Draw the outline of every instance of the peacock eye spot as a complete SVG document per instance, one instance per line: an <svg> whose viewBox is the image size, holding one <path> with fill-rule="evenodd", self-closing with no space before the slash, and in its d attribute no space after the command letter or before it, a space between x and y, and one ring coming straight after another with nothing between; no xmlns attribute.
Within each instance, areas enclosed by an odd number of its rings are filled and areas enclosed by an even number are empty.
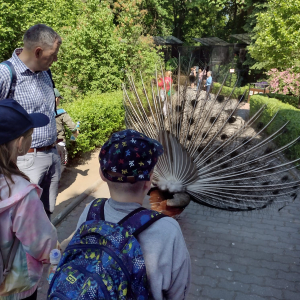
<svg viewBox="0 0 300 300"><path fill-rule="evenodd" d="M177 113L178 112L181 112L182 110L182 106L180 105L176 105L175 109Z"/></svg>
<svg viewBox="0 0 300 300"><path fill-rule="evenodd" d="M225 163L221 165L221 168L224 169L229 167L229 164Z"/></svg>
<svg viewBox="0 0 300 300"><path fill-rule="evenodd" d="M220 103L222 103L223 102L225 97L222 95L218 95L217 97L217 101Z"/></svg>
<svg viewBox="0 0 300 300"><path fill-rule="evenodd" d="M250 140L250 138L245 138L242 142L242 144L245 144L249 142Z"/></svg>
<svg viewBox="0 0 300 300"><path fill-rule="evenodd" d="M267 154L271 153L273 150L272 148L268 147L265 151L264 153Z"/></svg>
<svg viewBox="0 0 300 300"><path fill-rule="evenodd" d="M197 105L199 101L198 101L195 99L191 101L191 105L194 107L197 106Z"/></svg>
<svg viewBox="0 0 300 300"><path fill-rule="evenodd" d="M230 155L232 158L238 155L239 154L238 151L234 151L234 152L230 154L232 155Z"/></svg>
<svg viewBox="0 0 300 300"><path fill-rule="evenodd" d="M216 118L217 117L212 117L211 116L210 121L211 124L215 122Z"/></svg>
<svg viewBox="0 0 300 300"><path fill-rule="evenodd" d="M236 117L232 116L228 119L229 124L230 123L231 124L235 122L236 121Z"/></svg>
<svg viewBox="0 0 300 300"><path fill-rule="evenodd" d="M264 126L263 122L259 122L257 125L257 129L260 130L261 130Z"/></svg>

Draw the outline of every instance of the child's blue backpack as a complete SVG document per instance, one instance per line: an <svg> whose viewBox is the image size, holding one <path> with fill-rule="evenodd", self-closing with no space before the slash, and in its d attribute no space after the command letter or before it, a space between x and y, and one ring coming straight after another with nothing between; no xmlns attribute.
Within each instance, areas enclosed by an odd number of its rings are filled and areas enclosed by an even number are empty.
<svg viewBox="0 0 300 300"><path fill-rule="evenodd" d="M81 225L73 237L65 251L60 261L55 274L51 282L48 292L48 299L61 299L65 300L106 299L133 299L146 300L149 296L149 289L147 280L145 263L140 245L137 239L138 234L147 228L157 220L166 216L162 214L141 207L133 211L119 222L115 223L108 222L104 220L104 207L106 199L96 199L92 204L88 213L87 221Z"/></svg>

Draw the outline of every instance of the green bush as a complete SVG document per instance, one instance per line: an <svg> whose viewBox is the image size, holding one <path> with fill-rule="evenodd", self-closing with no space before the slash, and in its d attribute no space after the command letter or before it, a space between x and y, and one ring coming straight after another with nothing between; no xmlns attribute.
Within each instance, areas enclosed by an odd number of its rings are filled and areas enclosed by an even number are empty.
<svg viewBox="0 0 300 300"><path fill-rule="evenodd" d="M261 95L266 96L270 98L274 98L279 100L284 103L289 104L295 107L295 108L299 108L298 107L299 98L294 96L290 96L281 94L270 93L268 94L263 94Z"/></svg>
<svg viewBox="0 0 300 300"><path fill-rule="evenodd" d="M231 98L236 99L243 95L244 92L246 91L244 98L244 100L246 100L248 95L248 86L243 86L245 87L236 87L231 97ZM232 89L231 87L223 86L222 90L220 94L220 95L229 96L232 91ZM216 82L213 83L212 93L217 94L221 86L221 84Z"/></svg>
<svg viewBox="0 0 300 300"><path fill-rule="evenodd" d="M266 131L268 134L272 134L277 130L285 123L289 121L286 127L286 131L273 141L277 144L278 148L279 147L283 146L300 136L300 110L288 104L285 104L278 100L274 98L268 98L264 96L258 95L253 95L250 99L250 117L256 112L265 104L267 105L260 118L260 120L263 124L267 124L275 114L278 110L278 113L274 121L268 127ZM293 159L300 157L300 144L298 142L285 153L288 158Z"/></svg>
<svg viewBox="0 0 300 300"><path fill-rule="evenodd" d="M62 106L72 118L74 122L80 121L80 133L75 142L69 142L67 146L71 157L80 152L87 152L92 150L97 146L102 145L109 137L112 133L125 128L124 119L124 111L122 101L123 95L121 91L101 94L97 93L91 93L82 98L78 98L72 102L62 104Z"/></svg>

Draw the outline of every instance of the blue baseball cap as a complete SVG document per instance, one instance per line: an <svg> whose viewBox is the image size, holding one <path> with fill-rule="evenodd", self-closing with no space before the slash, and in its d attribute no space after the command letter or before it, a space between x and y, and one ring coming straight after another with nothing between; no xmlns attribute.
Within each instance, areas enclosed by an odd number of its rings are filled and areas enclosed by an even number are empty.
<svg viewBox="0 0 300 300"><path fill-rule="evenodd" d="M131 129L127 129L113 134L109 140L102 146L99 156L100 165L103 174L108 180L116 182L128 182L133 183L139 181L149 181L151 172L157 162L159 156L163 154L163 147L157 140L152 139L141 133ZM118 173L119 175L114 176L114 173Z"/></svg>
<svg viewBox="0 0 300 300"><path fill-rule="evenodd" d="M24 108L16 101L12 99L5 99L0 101L0 145L7 143L19 137L24 133L30 129L40 127L46 126L49 122L49 118L45 115L41 113L36 113L28 114Z"/></svg>

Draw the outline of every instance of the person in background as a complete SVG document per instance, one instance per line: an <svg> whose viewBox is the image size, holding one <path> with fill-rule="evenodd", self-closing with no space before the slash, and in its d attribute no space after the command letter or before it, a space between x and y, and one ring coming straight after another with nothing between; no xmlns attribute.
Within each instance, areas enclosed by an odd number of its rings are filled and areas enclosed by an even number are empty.
<svg viewBox="0 0 300 300"><path fill-rule="evenodd" d="M190 87L193 88L195 87L196 75L196 67L192 67L191 70L189 77L190 83Z"/></svg>
<svg viewBox="0 0 300 300"><path fill-rule="evenodd" d="M171 88L173 81L171 77L172 76L172 72L170 71L166 71L163 79L162 76L158 77L158 85L161 89L160 90L160 95L161 101L165 102L164 103L163 108L163 113L166 118L167 116L167 105L166 96L171 96Z"/></svg>
<svg viewBox="0 0 300 300"><path fill-rule="evenodd" d="M206 92L208 96L211 90L212 82L212 80L211 71L208 71L207 74L207 78L205 86L206 88Z"/></svg>
<svg viewBox="0 0 300 300"><path fill-rule="evenodd" d="M33 128L40 128L45 126L49 123L49 119L46 115L39 113L28 114L19 103L12 99L0 100L0 219L0 251L2 255L4 266L8 266L8 272L0 286L0 299L5 300L18 299L35 300L37 297L37 290L38 284L43 272L43 263L49 263L49 252L57 246L57 233L55 228L49 220L46 214L40 198L42 191L40 187L29 182L29 178L17 166L17 157L26 155L30 147L32 138ZM11 265L8 264L8 257L13 259Z"/></svg>
<svg viewBox="0 0 300 300"><path fill-rule="evenodd" d="M57 135L57 144L58 152L60 153L61 161L62 165L66 165L68 161L68 154L66 146L66 139L65 126L72 132L74 136L78 136L79 132L75 124L72 119L69 115L64 109L61 108L56 110L55 121L56 119ZM60 99L64 99L56 88L54 88L55 97L56 101L56 107L58 107L60 103Z"/></svg>
<svg viewBox="0 0 300 300"><path fill-rule="evenodd" d="M201 70L203 69L199 69L198 75L199 74L197 85L197 91L200 85L200 83L203 87L203 83L205 76L206 78L206 71L205 69Z"/></svg>
<svg viewBox="0 0 300 300"><path fill-rule="evenodd" d="M18 157L17 164L20 170L30 178L31 182L40 185L43 190L41 198L46 212L49 218L54 209L58 190L58 185L61 173L60 168L60 159L56 147L56 141L57 137L55 117L55 98L53 90L53 83L51 77L47 72L53 63L57 61L58 52L62 41L59 35L51 28L43 24L38 24L29 28L25 33L23 39L24 47L16 49L11 57L8 61L12 64L15 70L17 79L14 88L14 92L11 88L11 71L5 64L0 64L0 100L11 98L15 99L28 113L38 112L47 115L50 120L49 124L43 127L35 129L32 136L32 142L27 154Z"/></svg>

